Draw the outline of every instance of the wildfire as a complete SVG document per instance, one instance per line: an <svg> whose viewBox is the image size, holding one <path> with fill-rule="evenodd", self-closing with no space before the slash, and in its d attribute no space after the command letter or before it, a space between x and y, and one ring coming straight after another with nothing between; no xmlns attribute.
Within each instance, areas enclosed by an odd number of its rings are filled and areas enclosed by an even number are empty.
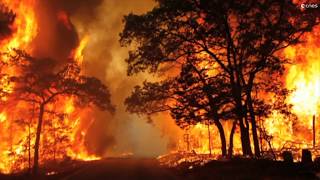
<svg viewBox="0 0 320 180"><path fill-rule="evenodd" d="M85 48L86 47L89 40L89 36L84 36L81 40L78 47L71 53L71 56L80 66L83 62L84 56L83 52Z"/></svg>
<svg viewBox="0 0 320 180"><path fill-rule="evenodd" d="M277 150L288 148L295 150L306 148L317 150L317 140L319 140L320 136L319 132L316 127L318 127L320 104L320 63L318 55L320 52L320 45L318 41L320 34L320 28L318 27L311 33L304 35L303 39L304 43L296 46L286 48L284 52L285 57L293 61L293 65L289 65L287 68L287 73L285 79L285 85L288 89L293 91L288 97L287 102L293 105L292 111L298 117L297 122L289 118L291 117L285 117L275 112L272 115L265 123L265 127L270 136L272 136L272 144L274 149Z"/></svg>
<svg viewBox="0 0 320 180"><path fill-rule="evenodd" d="M79 122L81 122L81 116L77 116L79 117L76 117L74 123L72 127L74 129L72 135L73 148L67 150L67 154L74 159L78 159L86 161L97 160L102 158L88 153L86 148L83 146L79 146L78 144L84 145L84 138L87 130L82 128ZM81 66L83 62L84 56L83 52L89 40L89 36L84 36L81 40L77 48L71 52L71 59L73 59L77 64ZM71 114L75 111L74 100L74 99L70 98L66 103L65 112L69 113L67 114ZM92 121L88 123L87 122L86 127L90 127L92 123ZM82 113L87 111L84 109L82 109ZM86 109L89 110L90 112L90 109ZM79 113L78 111L77 114Z"/></svg>
<svg viewBox="0 0 320 180"><path fill-rule="evenodd" d="M67 156L73 159L86 160L84 161L99 159L99 157L89 154L84 144L85 135L93 120L85 115L91 109L77 107L73 99L62 97L53 104L48 105L48 111L44 117L45 121L43 125L44 132L41 138L42 144L40 148L40 153L43 154L40 163L50 160L62 160ZM0 173L9 173L27 168L31 168L34 148L36 127L35 123L36 119L35 113L36 109L25 103L20 103L16 104L12 102L14 107L9 106L0 109L0 129L3 133L0 137ZM0 42L0 53L13 54L15 49L23 50L32 55L33 51L32 43L37 35L39 30L36 13L36 0L26 0L22 1L14 0L3 0L2 3L16 14L13 24L9 27L13 30L11 34ZM83 52L90 37L85 36L71 54L71 58L81 65L83 61ZM7 79L4 77L0 79L0 83L7 93L12 93L14 89L14 85L8 83ZM71 26L66 13L60 12L57 18ZM6 67L1 70L10 76L16 73L16 69L10 67ZM11 99L6 96L1 99L11 103ZM6 62L8 56L2 55L2 61ZM84 119L90 119L89 123Z"/></svg>
<svg viewBox="0 0 320 180"><path fill-rule="evenodd" d="M36 36L38 32L38 26L36 21L36 17L34 9L35 4L35 0L26 0L22 2L17 0L11 1L13 0L4 0L3 2L9 9L14 10L15 15L16 13L16 18L11 28L13 29L13 34L8 38L2 42L1 47L1 51L10 51L14 49L23 49L29 51L31 54L32 47L29 45Z"/></svg>
<svg viewBox="0 0 320 180"><path fill-rule="evenodd" d="M5 112L4 112L3 111L0 115L0 123L4 122L5 120L6 122L7 116Z"/></svg>
<svg viewBox="0 0 320 180"><path fill-rule="evenodd" d="M258 122L261 129L265 129L270 140L263 139L260 131L260 140L262 151L268 153L272 151L278 155L284 150L289 150L294 151L295 160L299 159L301 149L308 148L314 151L314 157L318 155L318 150L320 138L320 132L317 128L319 123L320 101L320 59L319 61L320 47L319 41L320 35L320 28L318 25L312 33L305 34L302 39L304 43L286 48L283 53L286 58L294 62L286 67L286 74L284 78L285 87L292 91L287 99L287 103L292 104L292 111L297 117L297 121L293 118L285 116L278 112L274 111L268 119ZM199 124L190 128L181 139L178 146L178 151L192 151L198 154L209 154L210 152L214 155L220 153L219 148L220 144L216 127L213 125L210 127L211 139L209 138L208 127L204 124ZM234 153L237 154L241 152L241 143L239 139L239 132L236 132L234 139ZM229 137L231 127L229 123L224 123L226 137ZM315 139L312 138L314 134Z"/></svg>
<svg viewBox="0 0 320 180"><path fill-rule="evenodd" d="M298 116L298 122L294 122L290 117L286 117L274 111L271 117L259 124L260 128L264 127L271 138L271 144L262 141L262 149L268 149L272 148L276 151L282 151L289 143L290 148L294 147L298 149L305 148L316 148L318 143L314 142L311 135L315 134L316 140L320 138L320 131L311 131L319 123L320 101L320 62L319 58L320 50L320 26L311 33L303 37L304 43L297 46L285 48L284 55L294 61L293 65L288 65L284 82L286 87L293 91L286 102L293 104L293 112ZM63 160L67 157L86 161L95 160L102 158L88 152L85 145L85 137L93 119L87 115L92 110L89 108L77 107L75 99L63 97L48 106L48 111L44 117L42 144L39 151L42 155L41 164L48 160ZM8 173L32 167L32 154L36 129L36 123L35 108L25 103L20 102L0 109L0 131L9 133L0 134L0 172ZM36 13L36 0L2 0L3 4L15 12L16 17L11 27L12 33L0 42L0 51L10 54L16 49L21 49L32 55L33 51L32 43L39 31ZM209 154L216 158L220 153L220 146L218 130L213 124L198 124L188 129L178 143L176 151L188 151L194 154ZM85 35L80 41L78 45L69 55L80 67L84 60L84 51L89 41L89 36ZM72 25L67 13L60 11L57 15L58 20L62 22L68 30L72 30ZM0 77L0 82L3 88L9 94L13 92L14 88L12 84L8 84L8 79ZM240 153L241 145L238 129L236 130L234 140L234 148L235 154ZM217 68L207 62L203 62L202 66L206 67L208 75L215 74ZM230 137L231 123L223 122L226 137ZM17 73L14 68L9 67L2 70L9 75ZM3 101L11 101L7 96L1 97ZM6 56L1 55L2 60L7 61Z"/></svg>
<svg viewBox="0 0 320 180"><path fill-rule="evenodd" d="M318 39L320 36L320 29L319 27L315 29L313 34L305 37L306 43L299 45L295 47L290 47L286 49L285 53L287 57L296 61L296 64L289 67L287 76L286 81L287 88L295 90L291 97L289 101L294 105L294 110L297 114L310 116L315 115L319 112L320 104L320 62L319 58L320 50L320 45Z"/></svg>
<svg viewBox="0 0 320 180"><path fill-rule="evenodd" d="M1 41L0 48L2 53L12 53L14 49L23 49L31 53L32 49L30 44L37 34L37 28L36 17L34 11L35 0L27 0L22 2L18 1L5 0L1 2L10 9L14 9L14 12L16 16L15 20L11 26L12 34L7 38ZM13 120L12 114L9 109L4 109L0 114L0 119L1 123L0 127L1 131L6 131L10 129L9 135L2 135L1 140L0 157L2 160L0 163L0 171L4 173L9 173L15 169L19 169L21 167L16 167L15 162L17 160L15 156L21 155L24 147L22 145L18 145L14 143L18 138L13 137L12 133L15 129L18 130L18 127L14 127L10 124ZM6 93L12 93L13 88L12 85L8 85L8 82L6 78L2 78L1 83L5 89ZM9 75L15 73L15 68L7 68L2 70ZM22 136L27 137L27 133L20 132L21 133L16 133ZM7 57L8 56L0 56L5 63ZM2 100L7 100L7 97L2 97Z"/></svg>

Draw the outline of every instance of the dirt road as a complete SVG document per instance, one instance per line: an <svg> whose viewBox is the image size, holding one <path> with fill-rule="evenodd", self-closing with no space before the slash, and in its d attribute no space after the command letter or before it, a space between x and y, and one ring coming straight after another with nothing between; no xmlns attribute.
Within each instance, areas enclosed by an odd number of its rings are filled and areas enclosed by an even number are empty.
<svg viewBox="0 0 320 180"><path fill-rule="evenodd" d="M62 179L67 180L77 180L88 179L92 180L97 179L128 179L132 180L137 179L150 179L155 180L160 179L158 180L171 179L178 179L173 172L163 167L160 167L159 163L154 159L122 159L116 158L118 159L108 159L92 162L89 164L83 166L83 167L76 171L63 177Z"/></svg>

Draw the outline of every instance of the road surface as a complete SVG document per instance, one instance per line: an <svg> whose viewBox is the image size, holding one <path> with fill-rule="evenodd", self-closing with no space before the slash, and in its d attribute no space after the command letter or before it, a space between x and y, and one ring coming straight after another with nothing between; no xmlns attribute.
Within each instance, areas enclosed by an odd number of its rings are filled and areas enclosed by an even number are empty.
<svg viewBox="0 0 320 180"><path fill-rule="evenodd" d="M157 179L161 180L168 179L179 179L174 173L173 171L160 166L156 159L137 159L123 158L125 159L117 158L113 159L105 159L88 163L81 168L61 178L67 180L80 180L84 179L88 180L101 179L128 179L132 180L137 179L141 180L148 179L157 180Z"/></svg>

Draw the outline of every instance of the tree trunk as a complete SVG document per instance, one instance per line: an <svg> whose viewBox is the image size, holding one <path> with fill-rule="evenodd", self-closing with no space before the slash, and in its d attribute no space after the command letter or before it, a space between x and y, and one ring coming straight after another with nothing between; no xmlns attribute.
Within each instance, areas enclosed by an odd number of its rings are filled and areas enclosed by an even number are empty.
<svg viewBox="0 0 320 180"><path fill-rule="evenodd" d="M245 127L243 120L245 119L241 118L239 121L240 129L241 143L242 147L243 155L247 155L252 156L252 152L251 147L250 140L249 127Z"/></svg>
<svg viewBox="0 0 320 180"><path fill-rule="evenodd" d="M44 104L40 104L39 111L38 121L37 125L36 138L35 142L34 159L33 170L33 174L38 174L39 168L39 149L41 133L43 118L44 113L44 109L45 105Z"/></svg>
<svg viewBox="0 0 320 180"><path fill-rule="evenodd" d="M31 120L28 125L28 172L31 173Z"/></svg>
<svg viewBox="0 0 320 180"><path fill-rule="evenodd" d="M233 82L232 92L233 90L233 97L236 104L236 112L237 118L239 122L240 128L240 134L242 149L243 155L247 155L252 156L252 153L250 141L249 126L247 125L246 127L244 123L248 124L248 123L244 118L245 116L244 107L242 103L241 88L242 87L238 84L234 84Z"/></svg>
<svg viewBox="0 0 320 180"><path fill-rule="evenodd" d="M242 147L244 147L243 150L243 155L247 155L252 156L251 142L250 141L249 124L247 115L247 111L246 106L242 106L242 104L240 104L241 110L238 115L240 123L240 132Z"/></svg>
<svg viewBox="0 0 320 180"><path fill-rule="evenodd" d="M247 96L249 111L250 117L252 128L251 127L253 139L254 145L255 156L258 157L260 157L260 153L259 140L257 132L257 128L255 115L254 111L253 104L251 96L251 91L247 93L248 98Z"/></svg>
<svg viewBox="0 0 320 180"><path fill-rule="evenodd" d="M243 155L247 155L252 156L252 152L251 148L249 131L249 127L247 124L246 128L243 121L245 120L245 123L248 124L247 120L244 119L246 115L244 111L243 101L242 92L242 86L240 82L241 80L238 72L240 72L239 70L232 73L231 74L230 78L230 82L232 86L232 94L235 104L236 111L237 121L239 121L240 129L240 134L242 149ZM237 78L237 79L235 78L236 76Z"/></svg>
<svg viewBox="0 0 320 180"><path fill-rule="evenodd" d="M226 141L224 130L222 124L221 125L220 121L214 121L216 126L217 126L219 132L221 144L221 149L222 155L224 158L227 154Z"/></svg>
<svg viewBox="0 0 320 180"><path fill-rule="evenodd" d="M232 127L230 134L229 141L228 156L228 158L232 158L233 154L233 140L234 134L236 129L237 121L234 121Z"/></svg>
<svg viewBox="0 0 320 180"><path fill-rule="evenodd" d="M207 125L208 131L208 141L209 155L211 156L212 155L211 146L211 140L210 127L210 123L209 120Z"/></svg>

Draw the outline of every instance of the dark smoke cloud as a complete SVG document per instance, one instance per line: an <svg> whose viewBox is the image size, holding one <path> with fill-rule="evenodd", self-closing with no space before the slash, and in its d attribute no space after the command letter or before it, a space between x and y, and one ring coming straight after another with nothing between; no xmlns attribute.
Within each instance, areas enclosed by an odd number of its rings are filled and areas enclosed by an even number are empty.
<svg viewBox="0 0 320 180"><path fill-rule="evenodd" d="M67 0L69 1L61 0L39 0L37 4L37 15L39 30L38 35L34 41L34 52L35 56L42 57L49 57L58 60L59 63L63 63L69 58L71 50L75 48L79 43L79 38L76 29L70 21L69 16L76 14L81 14L84 19L92 19L95 15L95 10L102 2L102 0Z"/></svg>

